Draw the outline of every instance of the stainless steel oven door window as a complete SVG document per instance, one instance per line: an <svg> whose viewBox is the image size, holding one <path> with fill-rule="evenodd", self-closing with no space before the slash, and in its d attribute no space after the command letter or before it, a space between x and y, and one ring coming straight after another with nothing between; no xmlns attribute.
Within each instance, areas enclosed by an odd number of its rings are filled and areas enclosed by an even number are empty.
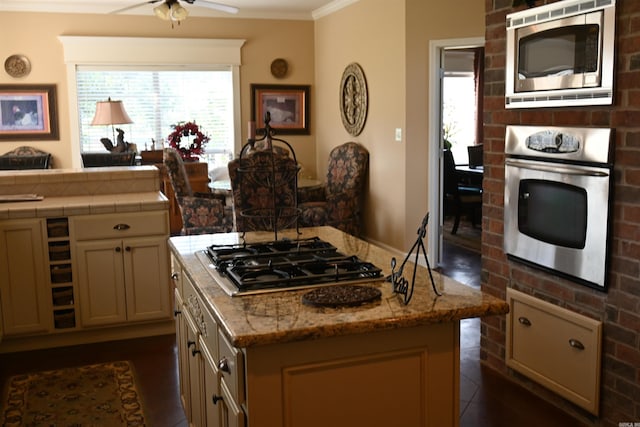
<svg viewBox="0 0 640 427"><path fill-rule="evenodd" d="M571 276L592 286L604 288L606 270L610 183L610 172L609 168L560 164L510 158L506 160L505 183L504 249L507 254L528 262Z"/></svg>

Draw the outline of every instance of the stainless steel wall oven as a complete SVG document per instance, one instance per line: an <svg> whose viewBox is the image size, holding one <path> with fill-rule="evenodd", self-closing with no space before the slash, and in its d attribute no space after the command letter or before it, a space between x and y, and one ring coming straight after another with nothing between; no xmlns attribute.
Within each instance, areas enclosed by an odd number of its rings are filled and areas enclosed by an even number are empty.
<svg viewBox="0 0 640 427"><path fill-rule="evenodd" d="M543 268L600 290L606 290L609 250L613 158L612 130L607 128L540 127L531 126L507 126L505 143L504 249L509 258Z"/></svg>

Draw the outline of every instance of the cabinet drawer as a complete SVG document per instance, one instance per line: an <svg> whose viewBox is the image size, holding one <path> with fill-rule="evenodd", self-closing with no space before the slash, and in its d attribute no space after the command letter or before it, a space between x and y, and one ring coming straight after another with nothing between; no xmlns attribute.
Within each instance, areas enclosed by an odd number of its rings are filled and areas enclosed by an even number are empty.
<svg viewBox="0 0 640 427"><path fill-rule="evenodd" d="M91 215L71 217L70 220L76 241L84 240L104 239L165 234L168 235L168 215L166 211L148 211L148 212L117 214Z"/></svg>
<svg viewBox="0 0 640 427"><path fill-rule="evenodd" d="M243 354L239 350L232 346L221 331L218 331L220 357L218 365L219 371L222 377L222 381L226 384L234 400L240 405L244 402L245 397L244 388L244 369Z"/></svg>
<svg viewBox="0 0 640 427"><path fill-rule="evenodd" d="M509 288L507 292L507 298L511 309L508 317L507 330L507 365L578 405L597 415L598 411L602 323Z"/></svg>

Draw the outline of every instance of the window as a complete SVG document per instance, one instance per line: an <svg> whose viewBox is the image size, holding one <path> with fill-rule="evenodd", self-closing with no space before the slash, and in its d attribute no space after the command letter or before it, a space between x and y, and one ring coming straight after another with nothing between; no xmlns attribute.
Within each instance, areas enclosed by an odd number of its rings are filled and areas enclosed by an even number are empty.
<svg viewBox="0 0 640 427"><path fill-rule="evenodd" d="M203 132L210 137L206 150L213 164L226 164L234 155L234 105L232 72L228 70L166 70L114 68L79 67L76 74L78 107L80 127L80 143L82 152L102 152L106 150L99 139L106 137L113 140L113 131L102 126L92 126L91 122L95 113L96 102L109 99L121 100L133 123L117 126L125 130L125 141L136 144L138 151L152 149L152 140L163 144L176 122L195 121Z"/></svg>
<svg viewBox="0 0 640 427"><path fill-rule="evenodd" d="M113 140L111 129L90 125L94 115L96 102L109 99L121 100L134 123L122 126L126 141L137 144L139 152L151 143L151 138L158 140L166 139L171 131L171 125L181 121L195 120L211 138L207 146L210 171L218 163L225 166L229 156L241 147L239 68L241 64L241 48L246 40L239 39L216 39L69 36L58 36L64 48L64 58L67 68L72 164L77 167L81 165L80 151L104 151L100 138L108 137Z"/></svg>
<svg viewBox="0 0 640 427"><path fill-rule="evenodd" d="M476 138L476 104L475 81L473 73L451 73L445 72L443 83L443 125L444 139L451 143L451 148L456 164L464 164L468 163L468 157L467 146L473 144Z"/></svg>

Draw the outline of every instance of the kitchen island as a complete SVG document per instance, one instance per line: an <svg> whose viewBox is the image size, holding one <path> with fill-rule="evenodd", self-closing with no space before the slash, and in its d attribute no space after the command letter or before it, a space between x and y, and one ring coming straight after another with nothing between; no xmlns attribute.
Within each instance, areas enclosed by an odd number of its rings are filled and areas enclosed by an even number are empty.
<svg viewBox="0 0 640 427"><path fill-rule="evenodd" d="M506 314L509 310L507 303L434 272L435 284L442 296L437 297L433 291L425 268L419 267L413 297L407 306L386 281L373 281L366 285L380 289L382 295L379 301L352 308L324 308L302 304L302 297L309 289L231 297L219 286L200 253L211 244L236 244L242 242L240 233L176 237L170 239L176 302L178 345L180 354L181 392L187 415L193 425L236 425L267 426L457 426L459 415L459 320L467 318ZM385 276L390 275L391 252L329 227L301 228L303 238L316 236L333 244L340 252L369 261L382 269ZM273 240L273 233L256 232L245 235L246 242ZM296 239L295 231L279 232L279 238ZM405 268L405 277L411 280L411 269Z"/></svg>

